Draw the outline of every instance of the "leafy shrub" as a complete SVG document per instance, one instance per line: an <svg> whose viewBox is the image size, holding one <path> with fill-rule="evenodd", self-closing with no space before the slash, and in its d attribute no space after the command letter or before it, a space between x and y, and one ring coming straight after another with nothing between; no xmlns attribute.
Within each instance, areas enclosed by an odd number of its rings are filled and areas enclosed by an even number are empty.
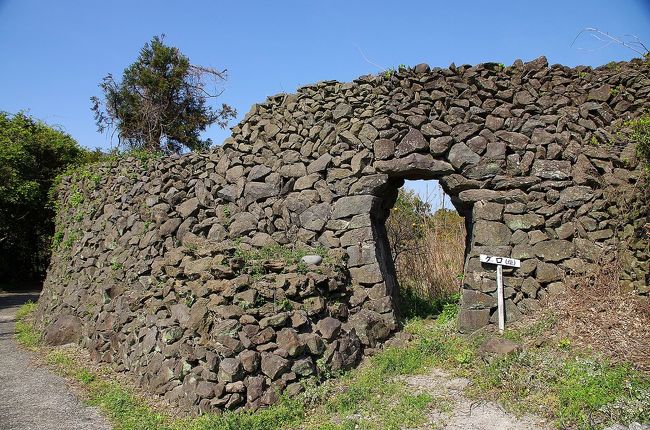
<svg viewBox="0 0 650 430"><path fill-rule="evenodd" d="M37 281L41 279L49 261L51 238L54 230L53 211L49 204L49 191L56 177L72 165L78 165L97 158L99 151L88 151L80 147L74 139L64 132L32 118L23 113L12 115L0 111L0 279L7 281Z"/></svg>

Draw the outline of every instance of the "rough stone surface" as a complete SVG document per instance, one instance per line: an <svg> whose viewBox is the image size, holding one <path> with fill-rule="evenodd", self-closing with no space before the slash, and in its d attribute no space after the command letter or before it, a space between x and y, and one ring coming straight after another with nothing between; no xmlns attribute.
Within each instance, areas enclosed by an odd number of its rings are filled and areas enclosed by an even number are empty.
<svg viewBox="0 0 650 430"><path fill-rule="evenodd" d="M522 346L510 340L504 338L494 337L490 337L483 342L479 348L479 354L486 356L499 356L522 351Z"/></svg>
<svg viewBox="0 0 650 430"><path fill-rule="evenodd" d="M629 211L619 199L633 195L642 167L634 155L634 144L619 137L614 118L637 118L650 107L648 84L649 64L636 59L613 70L551 66L542 58L500 69L488 64L462 67L401 69L390 75L364 76L348 84L328 81L300 88L296 94L277 95L254 107L223 144L211 151L143 161L131 158L94 166L94 182L82 174L62 179L56 229L63 237L53 256L38 309L39 323L43 329L65 314L79 319L79 341L96 358L132 375L139 384L190 411L264 406L278 398L276 388L296 387L303 375L355 366L366 348L375 348L398 329L393 300L394 276L385 251L383 226L404 179L438 179L468 224L468 240L459 325L466 332L495 323L494 269L484 267L477 258L481 252L521 258L523 267L505 272L506 318L511 321L534 309L542 296L561 293L563 277L616 252L621 242L630 243L621 277L634 291L648 290L648 254L640 239L649 204L638 198L638 211ZM292 259L297 252L326 256L317 268ZM70 204L74 190L84 195L82 204ZM620 223L630 213L642 214L640 218ZM617 87L626 100L605 91ZM612 145L592 145L606 140Z"/></svg>
<svg viewBox="0 0 650 430"><path fill-rule="evenodd" d="M81 321L78 317L71 315L61 315L51 324L44 330L44 342L51 346L64 345L70 343L76 343L80 340L81 334Z"/></svg>

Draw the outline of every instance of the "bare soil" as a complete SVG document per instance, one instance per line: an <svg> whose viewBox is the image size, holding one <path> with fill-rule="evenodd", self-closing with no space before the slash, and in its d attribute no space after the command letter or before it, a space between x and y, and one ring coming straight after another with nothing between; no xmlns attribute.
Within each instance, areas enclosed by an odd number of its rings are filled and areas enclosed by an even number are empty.
<svg viewBox="0 0 650 430"><path fill-rule="evenodd" d="M477 402L467 398L464 394L465 388L471 383L469 379L463 378L454 378L444 370L434 369L430 374L404 377L404 382L416 392L422 392L427 393L435 397L439 406L437 410L429 415L429 422L419 429L470 430L547 430L553 428L546 421L530 415L519 417L513 415L505 411L497 404L493 402Z"/></svg>

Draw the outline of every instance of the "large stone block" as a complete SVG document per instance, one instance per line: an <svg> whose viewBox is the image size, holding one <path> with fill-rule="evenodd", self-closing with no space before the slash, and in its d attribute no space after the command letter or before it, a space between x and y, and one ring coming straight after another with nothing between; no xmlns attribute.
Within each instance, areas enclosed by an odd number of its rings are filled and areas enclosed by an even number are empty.
<svg viewBox="0 0 650 430"><path fill-rule="evenodd" d="M416 152L421 152L429 146L427 141L419 130L414 129L410 129L408 133L403 137L399 144L396 148L395 155L397 157L402 157L411 153Z"/></svg>
<svg viewBox="0 0 650 430"><path fill-rule="evenodd" d="M545 179L561 180L570 178L571 166L571 162L563 160L545 160L539 159L534 161L532 168L532 175Z"/></svg>
<svg viewBox="0 0 650 430"><path fill-rule="evenodd" d="M342 197L334 203L331 216L334 219L344 218L360 214L368 214L372 212L381 199L371 195L359 195L357 196Z"/></svg>
<svg viewBox="0 0 650 430"><path fill-rule="evenodd" d="M545 261L552 262L558 262L574 256L575 252L575 246L572 242L564 240L548 240L534 244L533 249L535 255Z"/></svg>
<svg viewBox="0 0 650 430"><path fill-rule="evenodd" d="M454 172L453 166L445 161L435 160L431 155L415 153L402 158L385 161L378 161L374 163L375 167L379 172L386 173L392 177L412 179L421 179L434 178Z"/></svg>
<svg viewBox="0 0 650 430"><path fill-rule="evenodd" d="M373 284L378 283L383 281L383 276L380 269L378 264L369 264L364 266L352 268L349 270L353 281L362 284Z"/></svg>
<svg viewBox="0 0 650 430"><path fill-rule="evenodd" d="M274 185L262 182L250 182L246 184L244 192L246 197L252 201L255 201L264 199L278 195L280 190L276 187Z"/></svg>
<svg viewBox="0 0 650 430"><path fill-rule="evenodd" d="M562 190L560 194L559 203L571 208L577 207L590 200L594 197L593 191L590 187L586 186L574 186Z"/></svg>
<svg viewBox="0 0 650 430"><path fill-rule="evenodd" d="M496 299L490 295L476 290L463 289L462 292L461 302L464 309L490 309L497 305Z"/></svg>
<svg viewBox="0 0 650 430"><path fill-rule="evenodd" d="M492 221L478 220L473 227L473 239L475 244L480 245L494 246L509 245L512 234L511 230L503 223Z"/></svg>
<svg viewBox="0 0 650 430"><path fill-rule="evenodd" d="M48 345L54 346L63 345L71 343L77 343L81 339L82 327L81 319L73 315L62 315L57 317L52 324L48 325L44 331L44 342Z"/></svg>
<svg viewBox="0 0 650 430"><path fill-rule="evenodd" d="M352 195L361 194L366 194L378 196L381 196L388 184L388 175L384 174L377 174L362 177L350 187L349 193Z"/></svg>
<svg viewBox="0 0 650 430"><path fill-rule="evenodd" d="M465 333L469 333L488 325L490 318L490 309L470 309L462 308L459 313L459 331Z"/></svg>
<svg viewBox="0 0 650 430"><path fill-rule="evenodd" d="M493 221L501 221L503 213L504 208L503 204L488 202L484 202L480 201L475 204L473 209L474 219L479 219Z"/></svg>
<svg viewBox="0 0 650 430"><path fill-rule="evenodd" d="M474 152L464 143L457 143L450 149L449 153L448 158L452 165L455 169L459 170L468 165L477 163L481 158L479 155Z"/></svg>
<svg viewBox="0 0 650 430"><path fill-rule="evenodd" d="M364 243L356 244L347 248L346 251L348 255L348 267L355 267L373 263L377 262L376 245L372 242L366 242Z"/></svg>
<svg viewBox="0 0 650 430"><path fill-rule="evenodd" d="M257 226L258 220L256 216L248 212L244 212L236 214L232 217L233 220L229 227L229 232L231 237L238 237L252 231L256 230Z"/></svg>
<svg viewBox="0 0 650 430"><path fill-rule="evenodd" d="M537 228L544 225L545 221L544 217L540 215L531 213L520 215L508 214L504 215L504 221L507 226L513 231L518 230L528 230Z"/></svg>

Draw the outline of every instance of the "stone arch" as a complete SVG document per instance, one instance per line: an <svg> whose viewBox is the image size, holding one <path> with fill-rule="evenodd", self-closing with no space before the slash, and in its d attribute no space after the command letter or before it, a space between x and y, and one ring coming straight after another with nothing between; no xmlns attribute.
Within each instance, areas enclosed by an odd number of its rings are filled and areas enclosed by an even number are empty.
<svg viewBox="0 0 650 430"><path fill-rule="evenodd" d="M613 88L648 86L647 71L633 68L620 75L612 69L569 68L557 65L550 67L544 57L527 63L518 62L506 69L494 63L432 70L425 64L389 76L365 76L352 83L325 82L299 89L297 95L283 95L253 109L243 124L234 129L232 142L235 149L254 141L278 144L278 156L286 148L296 148L305 159L313 158L306 171L312 176L320 162L324 168L322 178L333 194L328 215L333 222L320 232L340 241L327 244L346 249L353 283L373 298L364 302L370 312L391 307L385 303L391 295L391 270L387 268L379 229L338 222L366 214L381 218L382 196L390 180L426 178L440 179L443 188L468 222L468 243L460 327L467 332L488 325L494 318L493 276L478 261L479 252L525 259L523 268L507 272L506 284L508 288L507 313L511 319L538 308L537 299L562 287L557 283L580 266L592 264L602 252L614 243L612 227L596 228L598 233L589 234L573 219L589 207L607 207L600 190L607 186L608 176L624 167L620 148L608 153L590 144L612 140L612 126L618 115L638 115L647 101L634 104L621 98ZM376 260L359 250L370 247L374 242ZM395 328L392 312L382 313L391 328ZM631 152L629 144L623 152Z"/></svg>
<svg viewBox="0 0 650 430"><path fill-rule="evenodd" d="M452 180L453 168L444 156L433 157L426 153L408 152L413 149L403 151L400 157L393 158L398 152L392 141L386 140L381 140L374 143L375 153L382 153L383 158L375 162L374 167L380 172L379 177L385 179L372 193L379 199L378 203L371 208L372 218L373 243L366 246L375 246L375 253L381 274L387 288L387 293L392 299L393 306L398 310L399 306L399 283L394 265L386 229L386 223L398 196L399 191L407 180L434 180L439 182L445 193L452 201L452 205L465 221L465 258L469 254L472 234L472 205L462 201L458 197L459 189L453 189L448 186ZM421 132L411 127L402 142L409 142L425 140ZM353 257L355 253L348 252L349 257ZM371 178L372 182L378 182L376 178Z"/></svg>
<svg viewBox="0 0 650 430"><path fill-rule="evenodd" d="M630 141L619 132L622 120L638 117L650 107L650 65L640 60L599 68L549 66L543 57L528 63L518 61L506 68L495 63L442 69L421 65L378 76L364 76L350 83L322 82L272 97L251 109L222 146L208 153L193 153L156 160L130 159L98 166L93 173L63 180L57 224L61 242L53 256L37 313L42 327L71 316L82 321L81 342L97 358L138 376L138 383L193 411L247 406L254 409L274 402L278 389L300 390L298 380L317 372L316 361L338 369L354 366L362 353L386 340L397 327L394 303L395 279L382 226L403 179L438 179L468 224L467 250L459 329L469 331L488 326L495 318L494 274L479 263L478 254L487 253L522 259L521 269L505 271L506 311L510 319L538 308L540 297L560 291L567 276L593 269L602 256L613 257L621 239L643 234L643 219L621 224L629 206L620 196L631 196L643 170ZM309 268L308 274L273 263L260 279L242 271L245 261L238 253L274 247L325 248L330 256L344 257L344 268ZM641 245L623 249L628 263L621 276L630 288L648 289L648 254ZM647 220L648 203L641 201L638 212Z"/></svg>

